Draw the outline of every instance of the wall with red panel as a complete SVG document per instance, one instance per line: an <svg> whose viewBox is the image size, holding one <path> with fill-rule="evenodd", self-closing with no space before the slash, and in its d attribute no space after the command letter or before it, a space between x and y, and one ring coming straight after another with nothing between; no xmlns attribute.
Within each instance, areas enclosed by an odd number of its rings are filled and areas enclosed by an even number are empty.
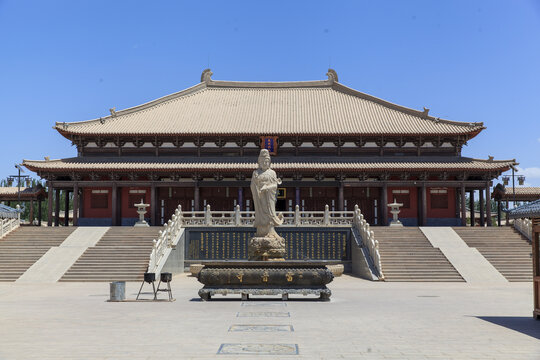
<svg viewBox="0 0 540 360"><path fill-rule="evenodd" d="M83 211L84 217L89 218L108 218L112 217L112 189L105 187L95 187L91 188L83 188L84 195L83 196ZM91 205L92 190L108 190L108 208L92 208Z"/></svg>

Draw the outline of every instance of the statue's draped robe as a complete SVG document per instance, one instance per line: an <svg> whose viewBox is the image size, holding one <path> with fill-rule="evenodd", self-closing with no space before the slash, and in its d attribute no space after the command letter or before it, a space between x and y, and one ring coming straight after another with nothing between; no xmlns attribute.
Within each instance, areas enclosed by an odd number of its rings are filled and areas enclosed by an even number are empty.
<svg viewBox="0 0 540 360"><path fill-rule="evenodd" d="M282 224L283 220L277 216L275 208L277 187L282 182L277 176L274 170L270 169L264 170L258 169L253 172L251 183L251 188L255 209L255 225L259 234L259 229L271 229ZM266 186L264 190L262 186Z"/></svg>

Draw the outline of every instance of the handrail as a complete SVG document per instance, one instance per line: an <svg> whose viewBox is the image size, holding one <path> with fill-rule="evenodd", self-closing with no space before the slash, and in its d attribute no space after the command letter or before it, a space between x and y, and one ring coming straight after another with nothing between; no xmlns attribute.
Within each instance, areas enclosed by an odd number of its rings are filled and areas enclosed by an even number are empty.
<svg viewBox="0 0 540 360"><path fill-rule="evenodd" d="M204 211L186 211L182 212L183 223L182 226L187 227L199 227L218 226L249 227L253 226L255 215L255 211L241 211L239 205L236 206L234 211L212 211L210 205L207 205ZM300 211L297 204L294 211L284 211L279 213L283 216L283 226L351 226L353 222L355 211L330 211L327 204L324 211Z"/></svg>
<svg viewBox="0 0 540 360"><path fill-rule="evenodd" d="M379 242L375 239L374 232L370 230L370 224L365 220L363 215L356 204L354 214L355 212L354 220L352 225L358 232L362 240L362 244L367 248L375 266L378 272L379 279L384 280L384 275L382 271L382 267L380 254L379 249Z"/></svg>
<svg viewBox="0 0 540 360"><path fill-rule="evenodd" d="M13 213L8 213L11 215L7 218L1 219L0 226L0 238L4 237L7 234L20 226L20 207L18 204L16 207L17 210L16 217L13 217Z"/></svg>
<svg viewBox="0 0 540 360"><path fill-rule="evenodd" d="M179 205L172 217L164 226L163 230L159 231L158 238L153 240L153 244L152 251L150 255L149 263L147 272L158 273L163 266L169 253L176 245L183 234L182 225L182 215L181 206Z"/></svg>
<svg viewBox="0 0 540 360"><path fill-rule="evenodd" d="M532 220L527 218L522 218L520 219L515 219L513 225L516 230L526 237L530 241L532 241Z"/></svg>

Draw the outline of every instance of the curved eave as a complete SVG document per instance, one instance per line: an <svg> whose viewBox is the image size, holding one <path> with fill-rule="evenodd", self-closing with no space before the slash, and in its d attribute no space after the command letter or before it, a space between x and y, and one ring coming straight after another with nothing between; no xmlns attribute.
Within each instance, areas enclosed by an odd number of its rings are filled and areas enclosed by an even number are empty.
<svg viewBox="0 0 540 360"><path fill-rule="evenodd" d="M442 169L452 172L463 171L490 172L503 172L518 164L513 160L493 160L467 159L471 162L420 162L393 161L365 162L327 162L323 161L311 163L291 162L284 162L274 161L273 168L278 171L328 171L365 172L386 170L392 172L398 172L407 170L414 171L438 171ZM117 162L89 163L84 164L64 162L72 159L41 161L24 160L22 165L34 172L55 172L62 173L78 171L91 171L100 172L114 170L120 172L143 171L155 171L159 172L180 171L215 172L216 170L225 172L232 171L251 171L256 168L256 164L248 162L228 162L209 161L205 162L201 158L198 163L180 162L131 162ZM487 168L474 167L475 163L483 163L495 165ZM54 167L53 162L59 165Z"/></svg>
<svg viewBox="0 0 540 360"><path fill-rule="evenodd" d="M158 132L154 133L148 132L141 132L137 133L133 132L125 132L119 133L115 132L107 133L95 133L71 131L66 131L57 129L58 132L67 139L71 139L70 136L75 135L92 137L93 136L107 137L128 136L149 136L170 137L170 138L178 136L185 137L194 137L199 136L203 137L220 136L228 136L232 137L243 136L258 136L262 135L267 136L322 136L333 137L340 136L336 134L320 133L322 132L312 133L303 132L301 133L281 133L267 132L263 133L259 132L249 133L250 132L242 133L235 132L225 133L220 132L212 133L208 132L178 133L162 133ZM474 131L459 133L422 133L418 132L410 133L383 133L379 132L375 133L352 133L342 134L346 137L356 137L360 136L371 137L377 136L394 137L416 137L420 136L427 137L442 136L446 137L461 136L466 136L471 139L478 135L486 127L482 127Z"/></svg>

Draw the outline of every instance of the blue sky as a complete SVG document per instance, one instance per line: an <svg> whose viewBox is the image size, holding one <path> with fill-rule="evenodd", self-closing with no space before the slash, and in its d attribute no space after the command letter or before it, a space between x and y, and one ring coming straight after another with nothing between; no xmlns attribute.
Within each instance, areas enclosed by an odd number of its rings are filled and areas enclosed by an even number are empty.
<svg viewBox="0 0 540 360"><path fill-rule="evenodd" d="M517 159L529 185L540 186L540 122L538 116L540 97L540 0L496 1L287 1L48 1L0 0L0 119L3 131L0 179L14 172L13 163L28 159L75 157L75 148L52 128L55 121L81 121L107 115L109 108L123 109L181 90L198 82L202 70L209 65L214 73L213 79L255 81L260 80L275 81L324 79L329 65L336 70L342 83L356 89L408 107L419 109L426 105L433 116L465 122L482 121L488 127L463 150L464 155L478 158Z"/></svg>

